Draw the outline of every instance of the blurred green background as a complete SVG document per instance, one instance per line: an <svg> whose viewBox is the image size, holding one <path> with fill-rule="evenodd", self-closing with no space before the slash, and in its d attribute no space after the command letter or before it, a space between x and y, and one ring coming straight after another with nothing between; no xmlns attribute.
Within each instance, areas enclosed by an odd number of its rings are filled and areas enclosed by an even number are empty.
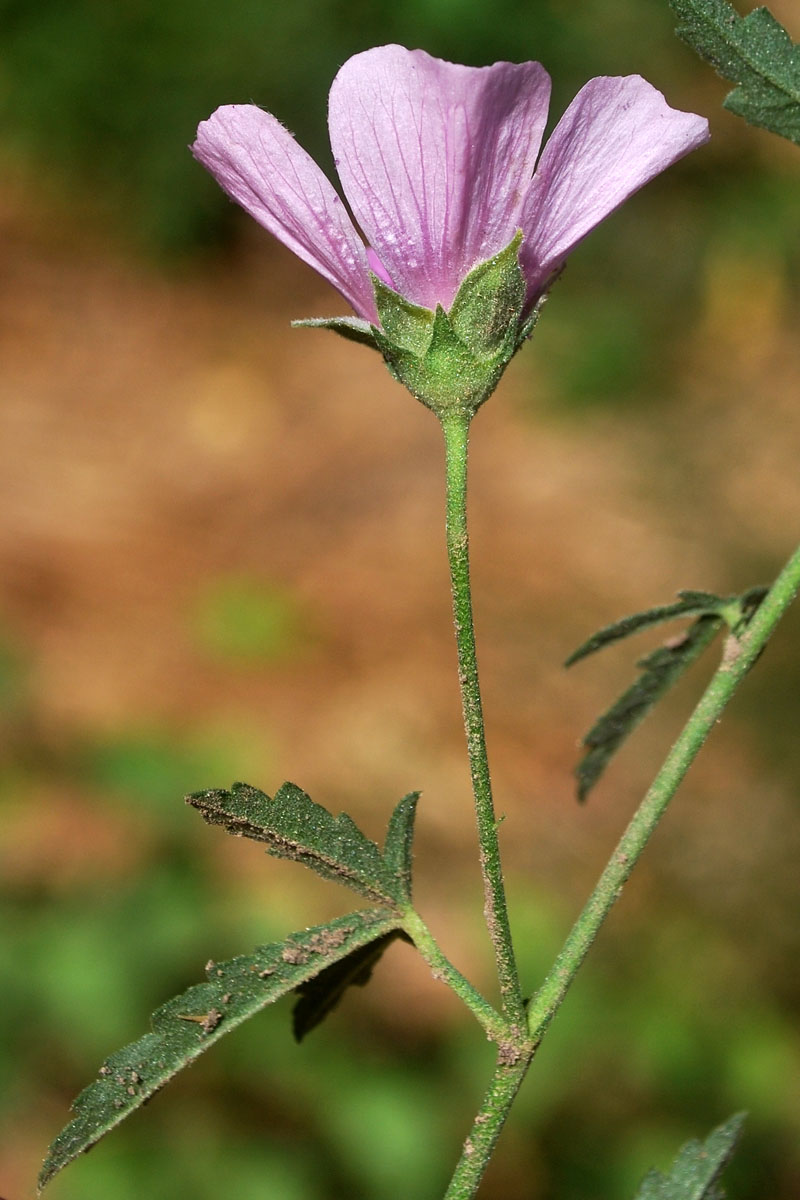
<svg viewBox="0 0 800 1200"><path fill-rule="evenodd" d="M592 75L642 72L677 106L709 115L714 140L632 200L576 252L527 350L475 427L473 512L477 607L493 755L525 978L534 989L701 683L703 670L639 734L585 810L574 805L570 775L579 736L631 675L634 646L564 676L559 664L590 629L691 586L731 592L771 578L796 541L800 508L798 152L720 110L724 86L674 38L667 0L403 1L384 7L355 0L262 2L0 0L2 406L0 410L0 981L0 1192L8 1200L32 1197L37 1166L73 1098L113 1048L142 1034L152 1007L201 977L202 965L346 910L350 897L205 826L180 802L184 792L245 778L271 792L289 776L334 810L345 807L377 838L402 793L420 786L419 902L456 962L491 990L462 749L444 564L438 431L365 350L320 334L286 332L289 318L337 311L338 298L235 209L187 154L197 122L221 102L254 101L272 110L329 169L324 113L329 80L348 55L392 39L465 63L538 58L553 74L555 118ZM643 1172L741 1108L751 1113L729 1192L740 1200L793 1200L800 1192L800 937L798 930L800 620L791 614L683 790L542 1048L481 1194L496 1200L594 1200L631 1197ZM441 1194L490 1070L490 1048L404 946L394 946L366 991L355 994L299 1048L290 1041L288 1004L241 1029L51 1186L52 1199L427 1200ZM790 0L772 8L800 36Z"/></svg>

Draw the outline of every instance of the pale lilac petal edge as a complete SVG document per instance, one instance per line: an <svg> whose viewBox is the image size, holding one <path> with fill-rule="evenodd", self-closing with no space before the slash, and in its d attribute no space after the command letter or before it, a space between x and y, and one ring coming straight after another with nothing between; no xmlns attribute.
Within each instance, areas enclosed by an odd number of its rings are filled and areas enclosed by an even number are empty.
<svg viewBox="0 0 800 1200"><path fill-rule="evenodd" d="M563 264L571 250L600 222L652 178L709 139L708 123L702 116L670 108L662 94L640 76L599 77L588 82L571 103L547 143L523 207L521 262L528 280L529 302Z"/></svg>
<svg viewBox="0 0 800 1200"><path fill-rule="evenodd" d="M253 105L227 105L216 110L209 119L199 125L192 153L234 201L294 253L328 280L349 302L359 316L375 323L377 319L365 248L338 194L318 166L274 116Z"/></svg>

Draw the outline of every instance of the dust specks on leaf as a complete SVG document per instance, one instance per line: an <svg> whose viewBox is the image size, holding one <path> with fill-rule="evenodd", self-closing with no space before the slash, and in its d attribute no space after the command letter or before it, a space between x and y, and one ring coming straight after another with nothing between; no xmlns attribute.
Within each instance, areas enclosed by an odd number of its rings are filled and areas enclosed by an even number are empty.
<svg viewBox="0 0 800 1200"><path fill-rule="evenodd" d="M309 953L304 947L288 945L282 951L281 957L284 962L291 965L301 965L308 961Z"/></svg>
<svg viewBox="0 0 800 1200"><path fill-rule="evenodd" d="M219 1024L223 1018L223 1014L216 1008L212 1008L206 1015L204 1020L200 1026L204 1034L210 1034Z"/></svg>
<svg viewBox="0 0 800 1200"><path fill-rule="evenodd" d="M352 927L343 927L338 929L330 929L313 934L308 943L308 949L313 953L326 953L336 949L342 945L353 931Z"/></svg>
<svg viewBox="0 0 800 1200"><path fill-rule="evenodd" d="M199 1025L203 1034L207 1035L214 1031L223 1019L223 1014L216 1008L211 1008L206 1014L177 1014L179 1020L195 1023Z"/></svg>
<svg viewBox="0 0 800 1200"><path fill-rule="evenodd" d="M350 913L325 925L296 932L284 941L260 946L253 952L210 967L208 980L189 989L160 1007L154 1015L151 1029L145 1036L103 1062L94 1080L74 1102L72 1119L52 1145L39 1179L42 1186L81 1152L87 1150L128 1115L147 1102L167 1081L197 1058L205 1049L238 1023L342 961L345 975L355 953L396 934L396 914L386 907Z"/></svg>

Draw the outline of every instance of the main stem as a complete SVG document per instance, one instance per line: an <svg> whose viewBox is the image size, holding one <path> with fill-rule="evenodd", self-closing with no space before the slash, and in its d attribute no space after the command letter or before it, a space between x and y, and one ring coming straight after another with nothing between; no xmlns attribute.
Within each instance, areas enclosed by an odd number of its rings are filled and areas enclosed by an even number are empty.
<svg viewBox="0 0 800 1200"><path fill-rule="evenodd" d="M800 589L800 550L798 546L744 631L727 639L721 664L627 828L543 984L527 1008L528 1040L518 1042L519 1057L514 1061L500 1053L490 1086L465 1144L444 1200L470 1200L477 1192L493 1150L536 1049L565 996L599 930L688 769L737 688L762 651L777 624Z"/></svg>
<svg viewBox="0 0 800 1200"><path fill-rule="evenodd" d="M487 926L494 948L504 1016L524 1029L525 1014L518 971L515 960L508 917L485 737L476 653L471 594L468 535L466 509L468 446L470 415L459 412L442 416L446 459L446 531L462 704L479 839Z"/></svg>
<svg viewBox="0 0 800 1200"><path fill-rule="evenodd" d="M479 1187L500 1134L532 1059L532 1050L511 1064L498 1061L495 1071L481 1107L475 1118L471 1131L464 1143L461 1155L443 1200L472 1200Z"/></svg>

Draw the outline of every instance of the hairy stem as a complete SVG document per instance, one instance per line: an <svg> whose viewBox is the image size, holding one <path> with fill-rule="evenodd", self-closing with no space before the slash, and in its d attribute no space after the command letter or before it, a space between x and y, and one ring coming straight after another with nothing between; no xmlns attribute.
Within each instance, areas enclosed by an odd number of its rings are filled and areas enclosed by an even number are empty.
<svg viewBox="0 0 800 1200"><path fill-rule="evenodd" d="M462 703L479 839L487 925L494 948L504 1016L523 1025L525 1016L518 971L515 960L509 924L486 745L476 654L472 607L466 506L469 415L456 411L442 417L446 457L446 530Z"/></svg>
<svg viewBox="0 0 800 1200"><path fill-rule="evenodd" d="M508 1063L499 1058L494 1074L484 1100L462 1149L462 1153L443 1200L470 1200L476 1193L487 1167L495 1146L518 1091L530 1064L533 1053L531 1048L528 1053L521 1054L516 1062Z"/></svg>
<svg viewBox="0 0 800 1200"><path fill-rule="evenodd" d="M732 633L726 641L722 662L621 839L541 988L529 1002L527 1018L528 1034L499 1046L498 1063L482 1106L475 1119L444 1200L471 1200L476 1194L501 1131L538 1046L566 994L595 937L662 815L709 733L738 686L763 649L776 625L800 589L800 549L799 545L747 626L735 637Z"/></svg>
<svg viewBox="0 0 800 1200"><path fill-rule="evenodd" d="M651 835L688 770L739 684L763 649L775 626L794 598L800 586L800 545L793 554L749 623L738 636L729 635L725 644L722 662L624 833L542 986L531 1000L528 1009L528 1028L531 1038L538 1043L563 1000L596 935L632 871Z"/></svg>

